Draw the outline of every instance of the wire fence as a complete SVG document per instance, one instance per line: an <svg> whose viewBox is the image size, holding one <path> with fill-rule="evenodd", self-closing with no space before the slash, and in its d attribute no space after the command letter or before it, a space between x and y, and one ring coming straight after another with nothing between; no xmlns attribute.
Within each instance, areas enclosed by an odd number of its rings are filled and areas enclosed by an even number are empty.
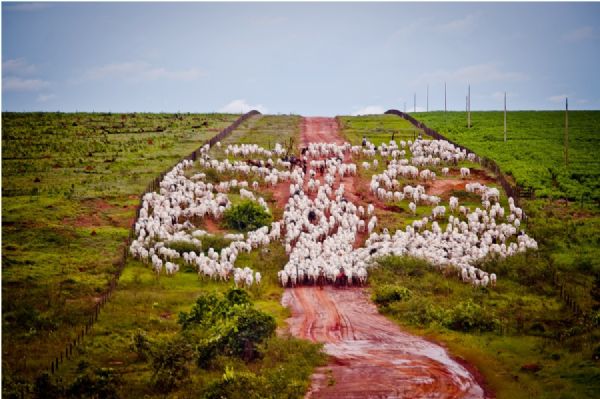
<svg viewBox="0 0 600 399"><path fill-rule="evenodd" d="M128 249L135 235L135 222L131 224L128 237L125 241L121 256L117 264L117 268L110 281L106 290L100 297L92 309L86 323L75 330L75 336L56 357L52 360L48 370L51 374L55 373L63 362L70 359L73 355L73 350L83 343L85 337L91 330L94 324L98 319L101 310L106 304L112 296L117 286L120 277L125 267L128 256ZM195 161L201 153L201 149L207 144L211 146L220 141L229 135L244 122L253 116L261 114L257 111L253 110L241 116L229 126L210 139L206 141L198 148L186 156L180 159L177 164L184 160L190 160ZM143 197L146 193L158 191L160 187L160 183L164 177L172 168L163 171L163 172L149 183L144 191L139 197L139 202L136 208L135 219L136 221L139 217L140 210L142 206Z"/></svg>

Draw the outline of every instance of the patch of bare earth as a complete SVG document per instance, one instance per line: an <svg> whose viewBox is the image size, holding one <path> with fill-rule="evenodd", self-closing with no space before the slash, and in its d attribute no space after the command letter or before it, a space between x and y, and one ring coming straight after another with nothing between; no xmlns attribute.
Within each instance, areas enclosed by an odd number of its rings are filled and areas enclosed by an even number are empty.
<svg viewBox="0 0 600 399"><path fill-rule="evenodd" d="M476 183L487 185L496 181L483 170L472 170L470 176L461 179L459 176L446 178L439 178L432 182L425 184L427 194L439 196L446 198L454 191L459 191L464 190L467 183ZM458 171L453 171L450 175L458 175Z"/></svg>
<svg viewBox="0 0 600 399"><path fill-rule="evenodd" d="M108 226L126 228L131 227L135 220L134 215L129 218L115 216L110 214L111 212L120 211L121 209L109 203L103 199L90 199L82 202L83 213L75 217L71 217L63 219L63 223L76 227L97 227ZM125 208L130 208L134 210L136 206L125 206Z"/></svg>
<svg viewBox="0 0 600 399"><path fill-rule="evenodd" d="M214 234L222 234L226 233L226 231L220 227L218 223L212 218L211 217L207 217L203 219L203 223L202 227L209 233Z"/></svg>

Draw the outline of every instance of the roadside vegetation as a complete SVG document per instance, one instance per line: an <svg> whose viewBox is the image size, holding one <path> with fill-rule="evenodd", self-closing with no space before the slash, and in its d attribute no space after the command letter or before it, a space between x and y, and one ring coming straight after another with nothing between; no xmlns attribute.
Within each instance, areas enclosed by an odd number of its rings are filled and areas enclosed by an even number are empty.
<svg viewBox="0 0 600 399"><path fill-rule="evenodd" d="M571 117L573 133L572 171L564 176L564 184L542 175L552 168L561 169L562 132L560 123L565 113L517 112L509 114L509 150L502 140L502 113L472 113L473 127L470 131L463 125L464 113L448 113L444 122L444 113L416 114L416 117L450 139L494 160L520 184L535 187L536 200L520 199L528 217L527 232L538 241L540 250L505 259L486 259L477 267L498 274L497 288L476 288L462 283L455 272L441 272L421 260L391 257L379 262L379 266L369 274L372 297L382 312L409 330L445 344L454 355L460 356L480 370L492 391L500 398L581 398L596 397L600 389L600 226L600 215L596 195L598 176L594 133L599 128L600 112L577 112ZM405 226L404 217L400 211L395 218L399 227ZM454 191L452 195L469 197L466 192ZM582 173L580 180L575 169Z"/></svg>

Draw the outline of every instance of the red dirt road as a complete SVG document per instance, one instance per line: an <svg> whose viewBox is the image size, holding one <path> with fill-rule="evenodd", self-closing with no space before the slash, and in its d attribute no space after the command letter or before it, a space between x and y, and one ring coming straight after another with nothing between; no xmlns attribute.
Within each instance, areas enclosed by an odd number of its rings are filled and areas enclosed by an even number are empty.
<svg viewBox="0 0 600 399"><path fill-rule="evenodd" d="M458 362L451 358L443 348L422 338L405 333L397 325L378 313L375 305L371 303L365 290L360 288L337 289L328 285L323 288L301 286L286 290L282 303L291 308L292 316L288 321L292 335L325 344L325 352L331 356L330 363L313 374L311 387L305 398L484 398L484 391L470 372Z"/></svg>
<svg viewBox="0 0 600 399"><path fill-rule="evenodd" d="M420 337L404 333L397 325L378 313L376 306L369 300L367 291L361 288L337 289L327 285L323 288L300 286L285 291L282 303L291 309L292 317L288 319L289 328L292 335L325 344L325 352L330 355L330 363L316 371L312 378L312 384L305 398L483 398L488 397L478 382L481 378L478 373L472 373L448 355L444 348ZM311 142L334 142L342 145L343 141L338 132L338 125L333 118L305 118L303 123L302 142L304 146ZM349 199L358 204L356 193L348 193L358 185L358 178L345 178L343 182Z"/></svg>
<svg viewBox="0 0 600 399"><path fill-rule="evenodd" d="M302 127L302 145L305 146L312 142L326 142L340 144L345 143L338 133L338 123L334 118L318 117L309 117L303 118Z"/></svg>

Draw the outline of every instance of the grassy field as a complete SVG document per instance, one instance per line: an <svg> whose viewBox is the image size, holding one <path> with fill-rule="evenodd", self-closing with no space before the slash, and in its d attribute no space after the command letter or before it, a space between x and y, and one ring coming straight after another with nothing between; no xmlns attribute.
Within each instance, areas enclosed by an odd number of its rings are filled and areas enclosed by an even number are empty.
<svg viewBox="0 0 600 399"><path fill-rule="evenodd" d="M454 355L458 355L479 369L497 398L596 398L600 389L600 367L594 356L600 334L598 330L582 333L585 321L565 308L546 272L545 260L535 253L486 264L481 268L498 273L499 277L497 288L477 289L461 282L456 275L446 276L424 262L407 258L389 258L380 262L380 266L370 273L371 290L381 312L412 332L445 344ZM386 300L386 291L408 289L411 294L401 300Z"/></svg>
<svg viewBox="0 0 600 399"><path fill-rule="evenodd" d="M466 114L462 112L432 112L411 114L416 118L446 137L467 147L479 155L495 160L504 172L513 176L520 185L533 188L538 197L567 198L571 200L600 201L600 161L597 156L600 145L600 111L569 111L569 166L565 167L564 154L565 113L556 111L520 111L507 113L507 142L503 142L503 112L471 112L472 128L466 129Z"/></svg>
<svg viewBox="0 0 600 399"><path fill-rule="evenodd" d="M63 346L73 328L86 314L114 271L139 195L151 179L235 119L235 115L178 115L4 114L3 145L3 391L7 397L25 387ZM530 219L526 230L539 241L540 251L502 261L488 259L480 266L499 275L497 289L475 289L416 260L388 258L370 276L371 291L382 312L410 331L444 343L450 350L478 368L498 398L588 398L600 392L598 305L600 298L600 279L593 277L600 272L600 216L594 205L538 199L524 204ZM179 312L188 312L200 294L225 293L233 284L199 279L195 271L185 267L173 277L156 277L147 265L130 259L121 278L118 290L102 311L92 331L58 372L64 386L79 382L109 384L113 375L122 378L116 392L123 397L164 397L153 383L153 363L142 359L131 348L136 333L141 331L151 344L161 348L185 336L178 321ZM230 397L264 397L276 391L275 397L302 397L313 368L324 361L319 346L284 336L269 338L261 348L262 357L249 362L223 354L208 371L199 366L192 355L181 360L181 367L190 373L170 394L175 397L208 396L215 384ZM256 251L240 256L235 266L249 266L263 274L263 284L248 291L255 308L273 315L279 329L284 328L288 312L280 303L282 291L275 274L287 260L281 244L271 244L268 251ZM227 144L253 143L272 148L276 142L297 151L301 119L296 116L257 116L245 122L209 154L222 160ZM363 135L376 144L395 140L412 140L420 133L398 116L338 117L344 138L359 145ZM398 229L431 212L431 207L419 206L415 217L408 209L408 201L385 203L385 209L376 210L382 228ZM555 272L568 286L584 313L575 315L566 307L552 281ZM479 197L458 189L440 195L445 202L451 194L460 198L462 205L479 206ZM385 161L379 157L379 167L365 170L359 166L359 180L367 183L372 174L384 171ZM281 213L269 192L260 191L276 220ZM197 167L185 173L206 172L209 180L224 180L240 176L218 175ZM474 163L464 162L478 176L491 180L495 177ZM389 300L389 292L411 292L407 298ZM44 397L50 397L56 386L42 384ZM442 179L440 167L432 167L441 180L456 180L456 174ZM233 204L239 203L239 195L230 193ZM57 133L63 128L68 139ZM401 184L418 184L408 179ZM221 233L213 239L218 245Z"/></svg>
<svg viewBox="0 0 600 399"><path fill-rule="evenodd" d="M368 140L378 146L383 142L388 143L393 138L397 140L414 140L418 135L420 130L415 128L411 123L396 116L392 115L378 115L374 116L360 116L356 117L342 116L337 118L344 136L352 145L360 145L363 136L366 136Z"/></svg>
<svg viewBox="0 0 600 399"><path fill-rule="evenodd" d="M122 114L2 113L2 228L3 370L30 377L49 365L50 361L74 332L74 327L86 319L96 297L105 290L134 216L138 198L150 180L236 119L238 115L198 114Z"/></svg>
<svg viewBox="0 0 600 399"><path fill-rule="evenodd" d="M182 272L172 277L156 277L148 266L130 259L121 278L118 289L110 301L103 309L97 323L82 345L76 348L73 359L62 366L58 374L58 385L70 389L86 376L90 377L90 370L110 370L109 374L117 376L127 383L118 384L117 392L122 397L163 397L164 393L151 383L153 375L152 363L142 360L131 350L132 336L141 330L156 347L173 342L182 335L178 314L191 308L198 296L214 292L224 293L233 286L233 282L221 283L199 279L195 270L182 265ZM255 382L263 392L269 389L279 392L280 397L302 397L314 366L322 363L324 359L319 346L287 337L272 337L264 344L261 351L262 357L251 362L245 362L234 357L220 356L215 366L208 370L200 369L190 357L182 367L191 371L188 379L170 394L177 396L197 396L216 383L224 390L232 381L242 381L245 385ZM268 251L256 251L239 256L236 266L249 266L263 273L263 283L249 291L254 307L275 317L278 328L283 328L288 312L280 303L282 289L276 281L276 271L280 269L287 258L280 244L272 244ZM121 186L123 201L128 200L128 207L114 206L122 209L124 226L114 233L115 245L110 246L107 237L93 244L90 240L99 240L107 226L74 226L74 238L87 241L65 240L74 262L81 262L83 256L113 259L119 255L118 249L127 233L127 224L132 216L137 196L145 186L146 181L131 187ZM213 147L210 154L213 158L223 158L226 144L248 142L274 146L276 137L282 144L291 139L297 142L300 118L293 116L257 116L245 122L224 141L221 148ZM6 349L10 345L37 345L33 349L40 352L38 361L28 358L27 364L20 364L15 350L15 366L5 368L5 394L22 389L25 385L24 377L36 377L40 367L47 367L51 357L62 348L60 339L38 343L36 337L13 339L4 334ZM94 190L90 182L85 182L80 189L88 194L84 198L74 195L67 199L61 196L60 201L71 201L59 218L75 218L77 207L90 202L89 212L99 212L97 201L116 203L120 197L112 198ZM71 301L85 311L90 299L81 293L90 282L89 276L66 269L56 278L71 279L70 287L77 288L80 297L73 295ZM98 276L98 289L105 287L107 277L113 268L109 266L103 276L97 261L89 265L88 274ZM170 167L179 158L198 146L198 141L193 146L170 148ZM153 171L148 180L166 167L149 162L141 163L131 170ZM37 313L38 319L55 320L58 309L49 308ZM14 216L15 223L22 223L25 212L31 208L29 202L21 205L21 212ZM42 235L61 234L60 226L52 223L43 231ZM67 324L73 324L73 309L59 309ZM279 212L269 194L260 192L270 204L273 213ZM53 253L47 244L38 248L40 256ZM39 193L35 201L50 201L49 194ZM12 313L4 313L5 324L16 329L10 325ZM235 116L204 116L210 121L212 117L233 120ZM15 302L21 307L26 301L23 293ZM18 278L29 281L25 271L21 270ZM239 200L239 195L230 194L235 205ZM25 234L18 224L14 234ZM54 332L40 332L39 336L52 336ZM216 234L213 244L219 244L220 234ZM17 247L21 241L13 239L11 245ZM160 138L154 137L144 141L148 146L148 140L155 142ZM53 391L57 386L48 386L45 391ZM157 155L143 159L163 159ZM219 226L223 234L229 231L223 226ZM35 393L35 387L27 386L28 390ZM44 350L48 351L47 358L40 353ZM187 172L194 173L202 170L197 168ZM91 200L92 195L103 200ZM213 135L204 134L202 140ZM5 246L10 244L5 237ZM221 180L227 176L217 176Z"/></svg>
<svg viewBox="0 0 600 399"><path fill-rule="evenodd" d="M479 369L498 398L580 398L597 397L600 390L599 304L600 298L600 214L595 204L552 200L547 198L523 202L530 219L526 229L541 245L538 252L501 261L489 259L482 263L481 268L499 274L498 288L492 289L475 289L458 281L457 276L444 276L423 262L402 258L392 258L382 261L380 266L370 274L371 289L381 311L410 331L429 337L446 345L452 353L462 357ZM364 133L370 139L388 141L392 131L399 131L407 122L397 116L397 123L388 116L343 118L344 135L356 145ZM500 129L496 140L482 139L484 117L491 118L495 113L475 113L474 123L478 130L455 126L448 135L451 139L495 160L503 167L501 159L496 159L490 149L502 138ZM412 220L404 201L379 212L380 225L403 227ZM552 280L556 273L581 307L582 313L574 315L560 298L560 291ZM524 163L535 169L540 162L525 162L528 147L523 144L529 131L523 130L521 145L515 145L522 153L510 153L509 165ZM440 113L429 113L420 119L443 134L447 133L438 126ZM452 195L458 196L472 206L478 204L479 199L468 195L463 191L453 191ZM593 156L593 148L579 145L580 159ZM384 300L390 292L404 293L407 288L411 294L406 298L399 294L391 301ZM448 113L448 121L464 116L459 113ZM361 170L367 179L374 172ZM381 138L381 126L386 126L385 136ZM430 208L416 211L426 214ZM592 126L591 131L597 130L598 123ZM547 180L540 180L539 184L549 184ZM593 187L585 179L585 187ZM469 165L476 170L480 168L476 165ZM523 120L523 129L528 127Z"/></svg>

